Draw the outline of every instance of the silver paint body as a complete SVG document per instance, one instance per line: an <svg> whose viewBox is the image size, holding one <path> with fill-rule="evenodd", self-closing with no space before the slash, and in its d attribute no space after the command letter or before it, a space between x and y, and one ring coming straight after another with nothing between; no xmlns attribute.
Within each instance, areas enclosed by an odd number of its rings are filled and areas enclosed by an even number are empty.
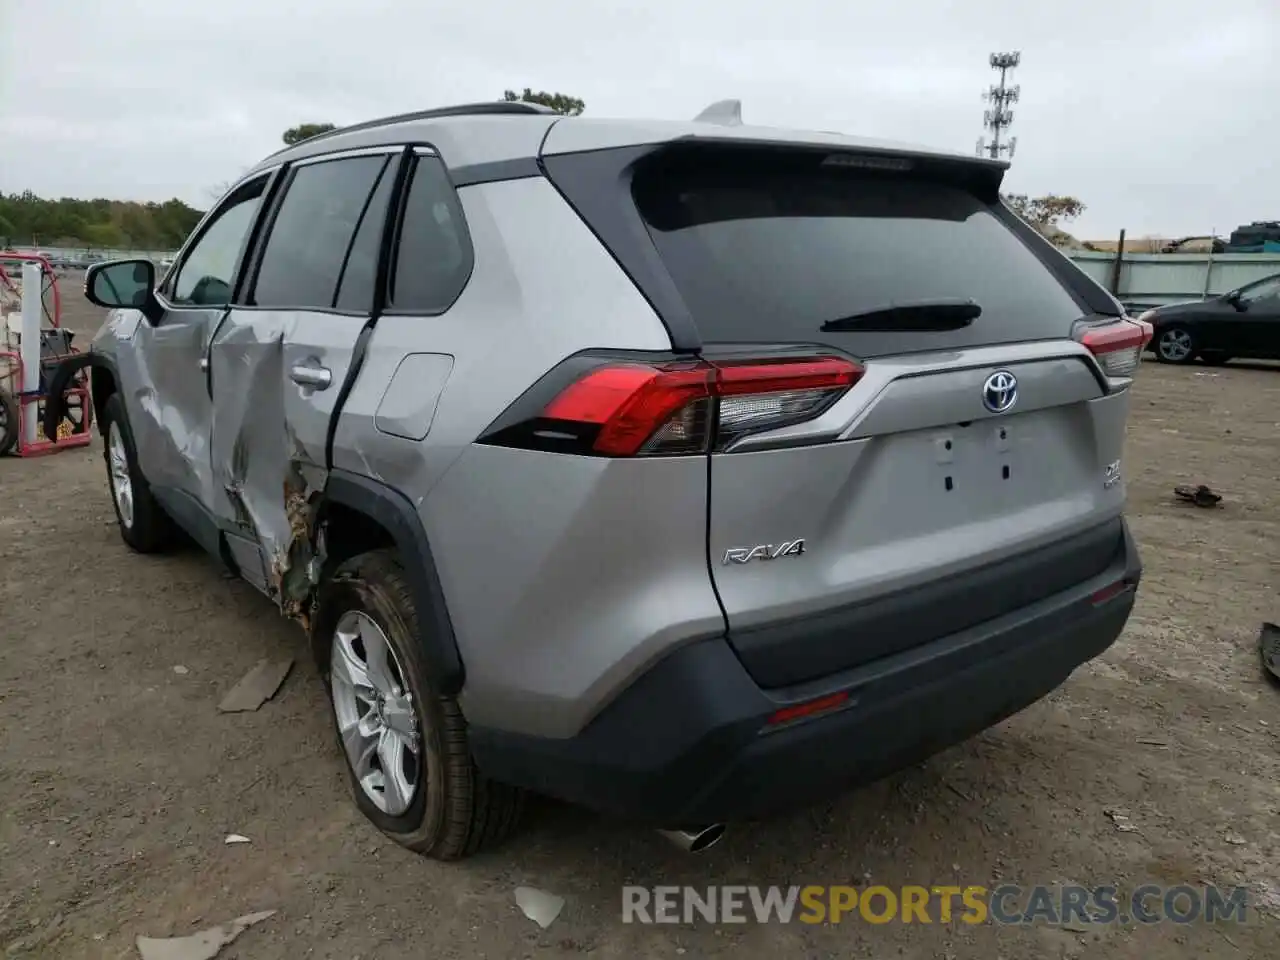
<svg viewBox="0 0 1280 960"><path fill-rule="evenodd" d="M528 177L461 187L458 191L475 251L474 272L457 302L439 317L384 315L379 319L334 434L333 465L380 481L406 494L422 520L435 557L466 673L460 704L471 723L530 734L571 737L644 669L682 643L735 628L779 622L920 583L1053 542L1120 514L1125 496L1119 464L1129 400L1125 382L1103 390L1092 355L1070 339L878 359L848 394L814 421L750 437L708 463L701 457L598 459L478 445L475 437L541 376L567 356L588 348L670 350L670 337L649 302L547 179ZM290 375L295 366L323 367L341 384L365 318L349 314L233 308L174 310L169 321L154 327L130 309L112 312L93 344L115 362L143 473L152 483L181 491L242 532L232 551L262 590L292 543L285 487L315 491L324 486L325 440L337 390L302 386ZM857 146L881 144L843 136L739 127L530 116L453 118L406 123L325 138L268 159L247 177L282 163L342 150L430 144L451 169L536 156L706 136ZM1017 377L1017 404L995 415L983 403L983 384L998 370ZM707 563L739 549L800 541L804 551L768 562ZM958 478L956 498L938 496L943 474ZM998 463L1008 464L1020 482L1001 483Z"/></svg>

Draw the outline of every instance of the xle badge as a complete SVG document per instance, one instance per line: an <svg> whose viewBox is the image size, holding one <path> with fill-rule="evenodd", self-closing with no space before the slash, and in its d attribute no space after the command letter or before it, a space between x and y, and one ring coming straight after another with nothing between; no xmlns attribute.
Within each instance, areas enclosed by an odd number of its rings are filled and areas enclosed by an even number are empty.
<svg viewBox="0 0 1280 960"><path fill-rule="evenodd" d="M805 540L802 538L784 542L779 545L769 544L763 544L748 548L729 548L724 555L723 564L743 564L757 560L774 560L786 557L802 556L804 552Z"/></svg>

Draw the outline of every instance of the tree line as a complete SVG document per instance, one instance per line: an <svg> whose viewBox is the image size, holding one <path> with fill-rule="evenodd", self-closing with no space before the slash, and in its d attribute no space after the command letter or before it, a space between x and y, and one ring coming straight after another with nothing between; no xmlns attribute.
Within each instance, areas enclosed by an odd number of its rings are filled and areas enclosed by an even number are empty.
<svg viewBox="0 0 1280 960"><path fill-rule="evenodd" d="M177 248L193 230L204 213L175 198L160 203L111 200L107 199L42 198L29 191L0 195L0 247L28 246L115 249L169 250Z"/></svg>

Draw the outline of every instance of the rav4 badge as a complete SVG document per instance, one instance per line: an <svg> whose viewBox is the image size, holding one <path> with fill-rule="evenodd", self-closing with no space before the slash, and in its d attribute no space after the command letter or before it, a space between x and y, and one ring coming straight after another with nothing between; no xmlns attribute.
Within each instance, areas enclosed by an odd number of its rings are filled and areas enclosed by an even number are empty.
<svg viewBox="0 0 1280 960"><path fill-rule="evenodd" d="M723 564L743 564L756 560L774 560L786 557L802 556L804 552L805 540L802 538L789 541L784 541L780 544L762 544L747 548L730 548L725 551Z"/></svg>

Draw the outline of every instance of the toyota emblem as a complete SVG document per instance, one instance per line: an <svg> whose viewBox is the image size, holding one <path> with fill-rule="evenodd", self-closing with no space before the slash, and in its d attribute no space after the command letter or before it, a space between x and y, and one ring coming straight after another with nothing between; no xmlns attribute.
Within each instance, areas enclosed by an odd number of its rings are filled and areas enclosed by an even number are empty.
<svg viewBox="0 0 1280 960"><path fill-rule="evenodd" d="M993 413L1004 413L1008 411L1017 403L1017 379L1013 374L1007 371L1001 370L990 375L986 380L983 386L982 397L985 408Z"/></svg>

